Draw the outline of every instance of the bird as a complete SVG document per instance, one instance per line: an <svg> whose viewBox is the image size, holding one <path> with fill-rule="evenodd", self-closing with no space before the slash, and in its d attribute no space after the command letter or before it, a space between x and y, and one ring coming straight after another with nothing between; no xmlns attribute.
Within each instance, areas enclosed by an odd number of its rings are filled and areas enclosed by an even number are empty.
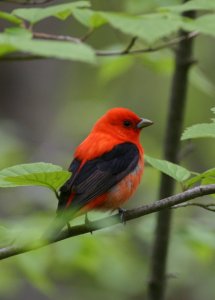
<svg viewBox="0 0 215 300"><path fill-rule="evenodd" d="M76 149L74 153L74 158L68 169L71 174L70 178L65 182L59 190L58 201L58 205L55 219L47 235L48 239L52 238L61 232L64 226L76 217L94 210L112 211L117 210L121 213L123 213L122 205L134 194L140 182L143 173L144 163L144 150L140 142L140 133L142 129L153 124L150 120L140 117L128 108L118 107L109 110L101 117L97 121L87 137L80 144ZM88 219L86 216L86 223Z"/></svg>

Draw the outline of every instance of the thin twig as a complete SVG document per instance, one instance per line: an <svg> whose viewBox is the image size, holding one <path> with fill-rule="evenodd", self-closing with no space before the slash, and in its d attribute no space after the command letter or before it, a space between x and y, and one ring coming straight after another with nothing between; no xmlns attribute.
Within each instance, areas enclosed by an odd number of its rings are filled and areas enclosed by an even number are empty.
<svg viewBox="0 0 215 300"><path fill-rule="evenodd" d="M60 41L66 41L70 42L81 43L81 40L78 38L70 36L59 35L51 34L40 32L33 32L33 37L37 39L53 40Z"/></svg>
<svg viewBox="0 0 215 300"><path fill-rule="evenodd" d="M124 50L124 54L129 53L129 52L135 44L136 40L137 42L138 37L133 37L126 48Z"/></svg>
<svg viewBox="0 0 215 300"><path fill-rule="evenodd" d="M85 41L92 35L95 30L94 28L90 28L80 39L80 41L84 42Z"/></svg>
<svg viewBox="0 0 215 300"><path fill-rule="evenodd" d="M185 40L191 39L195 37L200 33L197 32L192 32L186 36L181 36L174 39L170 41L159 45L155 47L149 47L141 49L130 50L131 48L126 47L125 49L121 50L106 51L100 50L96 50L96 55L99 56L115 56L133 54L144 53L149 52L153 52L167 48L177 44L182 41ZM133 47L133 44L130 45Z"/></svg>
<svg viewBox="0 0 215 300"><path fill-rule="evenodd" d="M195 206L200 207L206 210L210 211L215 212L215 203L206 204L196 203L190 202L188 203L184 203L172 206L171 208L173 209L185 207L191 206Z"/></svg>
<svg viewBox="0 0 215 300"><path fill-rule="evenodd" d="M132 55L151 52L155 52L171 46L176 44L183 40L191 39L197 36L199 32L192 32L187 36L183 36L179 38L174 39L168 42L155 47L146 47L148 48L130 50L133 46L136 39L135 37L134 37L126 48L122 50L108 51L99 50L95 50L95 52L96 56L100 57L105 56L115 56ZM81 39L69 36L59 35L50 34L37 32L34 32L33 35L34 38L51 40L64 41L79 43L83 42L82 41ZM49 57L47 57L36 55L10 55L8 56L1 56L0 59L2 61L21 61L26 60L45 59L49 59Z"/></svg>
<svg viewBox="0 0 215 300"><path fill-rule="evenodd" d="M104 218L100 220L92 222L86 225L85 224L71 227L70 231L64 230L59 234L57 238L46 242L39 240L30 242L26 245L22 246L10 246L0 249L0 260L23 253L38 249L51 244L57 242L76 236L85 234L121 223L121 216L118 214L112 216ZM124 221L128 221L137 218L162 210L198 197L215 193L215 184L210 184L212 185L199 186L181 193L165 198L161 200L148 205L145 205L135 209L124 211Z"/></svg>

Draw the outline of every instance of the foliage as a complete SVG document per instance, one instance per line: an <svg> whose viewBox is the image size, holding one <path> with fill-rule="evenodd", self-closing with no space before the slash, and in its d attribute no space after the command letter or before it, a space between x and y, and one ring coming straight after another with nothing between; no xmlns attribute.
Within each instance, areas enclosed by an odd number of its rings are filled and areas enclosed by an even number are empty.
<svg viewBox="0 0 215 300"><path fill-rule="evenodd" d="M54 42L50 40L47 41L35 40L34 35L34 25L51 17L57 18L63 22L70 16L74 18L81 24L89 28L90 30L98 28L107 24L113 28L118 30L127 35L138 37L146 45L151 46L165 38L169 38L181 28L190 32L197 31L197 32L214 36L215 33L214 26L215 13L211 13L201 16L194 20L180 16L181 11L186 11L191 9L213 11L214 9L214 3L210 0L202 4L201 1L194 0L182 5L158 8L154 7L154 12L149 14L141 14L135 15L119 12L112 12L93 10L89 1L78 1L70 3L64 3L56 5L51 5L44 8L19 8L14 10L10 13L0 12L0 18L4 19L13 24L17 24L18 28L25 28L32 33L31 37L26 38L19 36L18 41L16 31L10 32L10 35L6 32L0 36L0 54L3 56L17 51L43 57L54 57L62 59L82 61L87 63L91 63L95 62L96 49L91 49L86 43L81 40L77 45L73 42L66 42L56 39L57 41Z"/></svg>
<svg viewBox="0 0 215 300"><path fill-rule="evenodd" d="M147 153L154 151L153 156L146 156L146 162L156 169L172 177L186 189L198 184L215 183L214 164L206 157L211 147L212 139L202 139L197 143L203 143L203 151L199 146L194 154L182 162L187 168L153 157L160 157L161 132L166 98L165 87L174 69L174 50L177 44L177 31L181 28L197 35L198 43L196 53L200 62L205 61L213 55L213 46L211 42L215 35L214 20L214 0L194 0L178 5L179 1L126 0L105 9L103 4L90 1L70 1L57 5L38 6L17 8L10 12L0 11L0 18L4 24L4 32L0 33L0 59L22 58L51 58L81 62L83 66L69 65L61 72L60 68L54 70L58 77L58 85L64 85L65 91L59 91L67 100L58 106L57 122L52 116L51 131L47 120L48 143L54 135L57 145L63 141L59 128L64 131L65 138L62 145L77 144L101 112L114 105L126 105L138 111L145 104L146 115L153 114L155 125L151 132L144 135L144 144L152 148ZM39 290L37 297L57 298L70 299L72 294L75 299L140 299L146 292L148 263L151 252L150 246L153 237L154 219L152 215L125 226L120 226L87 236L69 240L56 245L2 262L0 277L1 284L0 291L2 298L19 297L19 291L25 287L22 277L28 285L28 289ZM170 254L170 274L178 280L170 280L172 299L179 293L188 298L203 299L211 299L210 292L214 286L214 269L208 267L214 264L214 225L211 213L189 208L177 210ZM48 198L45 189L33 189L32 193L24 189L11 189L7 192L2 187L1 194L2 203L1 207L2 215L0 233L1 246L23 242L24 237L40 235L53 217L56 204L52 197ZM9 137L4 131L5 125L1 123L0 167L4 168L11 165L18 164L0 171L0 187L30 186L42 186L56 191L70 174L59 166L43 163L18 165L24 161L35 161L33 145L28 154L19 135ZM208 100L209 96L214 98L213 69L209 73L204 66L212 67L213 63L207 61L205 65L200 63L192 68L190 79L191 86L190 95L193 100L190 124L197 123L203 106L212 106ZM142 199L155 199L157 172L150 168L146 168L142 183L132 207L143 204ZM187 128L182 136L181 140L214 137L214 119L211 123L197 124ZM129 55L118 55L114 57L97 58L102 51L110 54L115 51L124 51L132 37L138 37L130 50L149 50L141 56ZM50 161L59 161L62 165L71 159L71 154L61 149ZM193 20L181 16L181 12L186 12L192 9L197 10L197 19ZM18 96L10 105L25 112ZM46 208L46 204L51 215L42 217L41 208ZM32 62L28 65L36 75L38 70L36 63ZM20 63L14 73L14 77L19 77L18 69L25 68ZM200 98L203 91L204 102L201 107L196 98ZM42 28L46 36L38 36L36 32ZM151 51L160 45L164 45L166 49ZM25 88L28 89L28 72L25 76ZM102 215L93 213L89 218L98 218ZM56 83L52 83L53 93L56 93ZM107 97L109 102L99 100ZM43 106L44 112L47 104L45 100ZM37 91L44 88L37 85ZM142 97L150 100L142 102ZM50 162L49 153L45 156ZM162 96L160 86L164 87ZM123 98L123 102L114 100ZM68 75L69 83L65 80Z"/></svg>
<svg viewBox="0 0 215 300"><path fill-rule="evenodd" d="M23 164L6 168L0 171L0 187L4 188L6 187L29 186L43 186L49 188L54 191L55 191L71 176L71 172L63 171L61 167L48 163L41 163Z"/></svg>

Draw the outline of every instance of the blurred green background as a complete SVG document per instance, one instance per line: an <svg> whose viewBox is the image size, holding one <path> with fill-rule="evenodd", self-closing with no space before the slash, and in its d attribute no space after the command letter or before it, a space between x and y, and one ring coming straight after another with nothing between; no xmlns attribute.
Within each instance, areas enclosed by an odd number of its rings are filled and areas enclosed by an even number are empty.
<svg viewBox="0 0 215 300"><path fill-rule="evenodd" d="M173 66L174 54L169 50L163 50L159 52L115 58L101 58L99 66L94 67L80 63L51 60L42 60L19 62L0 62L0 89L1 93L0 118L0 167L5 168L14 164L43 161L61 165L67 169L75 148L88 133L95 120L112 107L128 107L140 115L153 120L155 124L142 132L142 143L147 154L161 158ZM55 299L120 299L133 300L144 299L147 286L155 215L150 215L131 222L87 235L73 238L49 247L2 261L0 271L0 299L8 300L29 299L36 300ZM210 300L214 297L215 259L215 226L213 213L196 208L183 208L175 210L168 268L168 299ZM0 209L1 219L0 226L1 247L10 242L5 237L12 235L17 243L27 236L39 236L54 216L57 203L55 197L51 192L41 188L0 189ZM214 106L215 88L214 59L215 41L208 37L198 37L195 42L194 56L199 63L191 70L184 127L199 123L207 123L212 116L210 108ZM191 146L192 151L183 158L182 164L191 170L198 172L214 167L214 156L215 142L211 139L193 140L191 145L183 142L182 153ZM93 0L92 4L95 9L136 13L150 12L158 6L173 4L180 1L125 0L117 1ZM159 181L159 175L157 171L146 166L144 177L136 194L126 207L134 207L156 200ZM88 42L98 49L108 49L116 45L123 45L129 42L129 38L104 26L92 35ZM65 23L50 19L36 26L37 31L82 36L86 30L70 17ZM16 5L0 3L0 9L11 11ZM91 213L90 220L102 216ZM4 23L0 22L0 30L4 28Z"/></svg>

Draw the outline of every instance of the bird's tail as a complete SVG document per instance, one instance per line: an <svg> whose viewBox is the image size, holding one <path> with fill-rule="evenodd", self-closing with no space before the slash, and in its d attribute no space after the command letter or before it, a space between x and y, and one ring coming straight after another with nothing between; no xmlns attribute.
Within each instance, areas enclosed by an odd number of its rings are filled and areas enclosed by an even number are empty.
<svg viewBox="0 0 215 300"><path fill-rule="evenodd" d="M57 214L43 234L41 238L44 242L51 242L56 240L60 237L62 229L63 229L65 225L69 223L70 220L74 217L72 213L71 215L71 212L68 214L60 212L57 212Z"/></svg>

